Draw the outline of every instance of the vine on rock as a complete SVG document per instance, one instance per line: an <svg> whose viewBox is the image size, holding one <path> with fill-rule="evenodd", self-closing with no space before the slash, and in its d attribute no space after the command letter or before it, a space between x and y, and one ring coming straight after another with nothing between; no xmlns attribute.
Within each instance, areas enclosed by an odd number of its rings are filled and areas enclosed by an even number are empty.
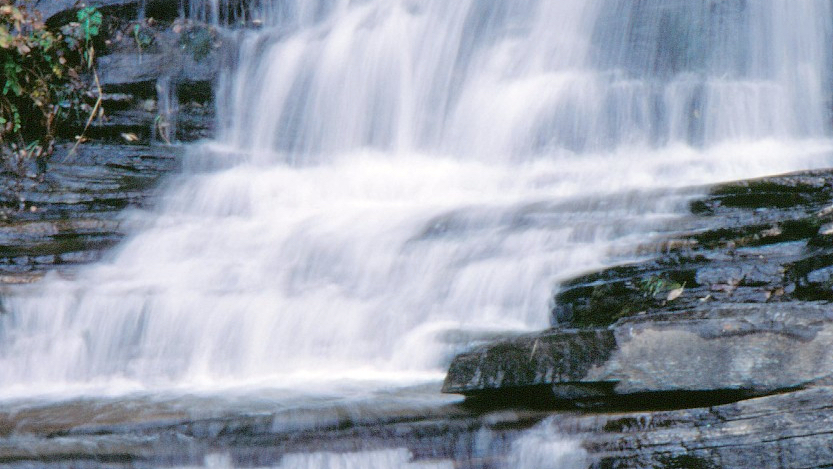
<svg viewBox="0 0 833 469"><path fill-rule="evenodd" d="M87 127L99 110L102 92L98 86L98 99L92 107L83 98L87 87L81 75L89 71L98 83L94 67L95 55L94 39L98 36L102 21L102 14L93 7L83 8L77 12L77 21L68 24L55 31L46 26L37 10L31 6L31 0L0 0L0 82L2 89L0 96L0 158L4 170L21 177L32 176L27 169L30 162L37 161L39 173L45 166L45 162L53 152L56 126L72 118L88 115Z"/></svg>

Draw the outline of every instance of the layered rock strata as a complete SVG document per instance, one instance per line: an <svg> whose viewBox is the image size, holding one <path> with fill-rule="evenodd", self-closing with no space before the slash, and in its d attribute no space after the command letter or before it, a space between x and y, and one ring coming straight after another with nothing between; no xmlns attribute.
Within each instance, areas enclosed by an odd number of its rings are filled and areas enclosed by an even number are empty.
<svg viewBox="0 0 833 469"><path fill-rule="evenodd" d="M830 403L833 368L833 244L833 171L820 170L725 184L690 202L691 214L668 227L665 241L641 247L650 259L580 276L561 285L555 295L551 330L496 341L457 356L451 364L443 391L464 394L473 405L568 407L585 409L583 413L560 414L554 421L561 430L582 440L593 468L700 467L827 468L833 461L829 446L833 408Z"/></svg>

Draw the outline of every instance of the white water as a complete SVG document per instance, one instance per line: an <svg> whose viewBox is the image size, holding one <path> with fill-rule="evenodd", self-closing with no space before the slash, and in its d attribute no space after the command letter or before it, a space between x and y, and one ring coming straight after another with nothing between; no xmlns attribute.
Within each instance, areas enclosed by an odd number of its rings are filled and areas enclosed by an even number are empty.
<svg viewBox="0 0 833 469"><path fill-rule="evenodd" d="M337 391L345 387L374 389L440 380L451 355L484 332L546 328L553 286L571 275L622 260L684 211L686 198L674 188L831 164L829 130L831 8L828 2L783 0L700 2L665 0L630 2L575 0L339 0L262 0L248 12L267 25L258 32L237 32L239 48L218 89L219 139L191 148L186 173L168 184L160 207L129 219L136 232L109 259L66 281L56 276L5 302L9 313L0 318L0 396L92 394L266 388ZM191 14L222 23L221 2L192 3Z"/></svg>

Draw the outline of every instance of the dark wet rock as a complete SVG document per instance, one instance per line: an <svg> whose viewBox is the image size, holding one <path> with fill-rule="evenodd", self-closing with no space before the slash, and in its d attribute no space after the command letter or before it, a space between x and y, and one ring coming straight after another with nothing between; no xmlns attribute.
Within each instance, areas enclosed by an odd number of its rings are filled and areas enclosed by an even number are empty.
<svg viewBox="0 0 833 469"><path fill-rule="evenodd" d="M103 112L87 124L87 115L57 129L57 137L67 143L83 134L86 142L71 152L69 143L60 144L52 158L26 169L27 177L0 173L0 279L4 283L31 281L51 269L66 269L96 260L123 237L118 215L124 208L145 206L159 177L178 167L180 148L150 144L197 140L211 137L213 133L214 110L211 98L212 81L218 66L213 47L197 61L194 52L181 45L181 37L193 30L205 30L206 26L176 21L183 3L158 0L143 1L149 20L137 21L140 2L125 0L98 0L84 4L97 6L104 15L103 37L98 47L97 70L104 93L100 97ZM52 26L74 20L75 12L82 4L73 0L41 0L35 3ZM152 35L152 41L143 45L131 34L137 25ZM98 99L101 90L91 87L87 100L91 107Z"/></svg>
<svg viewBox="0 0 833 469"><path fill-rule="evenodd" d="M214 29L202 24L178 20L173 23L145 23L128 22L114 28L107 53L98 58L97 65L100 81L106 97L117 96L123 98L115 103L111 98L105 102L105 119L95 119L92 129L87 130L92 138L117 139L123 134L133 134L142 142L192 141L212 137L214 125L213 88L221 67L220 36ZM147 34L149 44L140 45L134 33L136 26ZM204 39L198 43L191 39L195 35ZM72 129L78 134L80 129Z"/></svg>
<svg viewBox="0 0 833 469"><path fill-rule="evenodd" d="M83 1L75 0L36 0L35 5L41 12L45 20L52 24L57 23L63 23L74 19L74 14L81 4L95 6L111 15L116 15L133 20L138 15L140 7L144 2L146 15L161 19L175 19L179 13L179 9L183 2L167 0L121 0L87 0Z"/></svg>
<svg viewBox="0 0 833 469"><path fill-rule="evenodd" d="M561 285L555 297L552 319L553 325L580 327L607 326L622 318L646 311L691 309L701 303L766 303L805 300L833 299L833 284L826 282L823 269L833 264L833 212L828 208L833 200L833 171L813 171L728 184L713 189L708 197L691 202L692 216L672 233L663 250L650 261L616 267L576 278ZM668 301L669 292L684 286L681 296Z"/></svg>
<svg viewBox="0 0 833 469"><path fill-rule="evenodd" d="M127 143L126 137L135 138L138 144L190 142L212 138L215 130L214 106L209 103L190 102L178 104L175 112L159 111L156 100L135 100L135 105L127 109L112 109L105 105L106 113L104 119L95 119L84 134L86 138L101 142L116 144ZM61 129L60 135L68 139L75 135L79 135L84 129L83 123ZM162 126L170 130L166 130L165 137L162 136ZM168 116L165 120L160 116Z"/></svg>
<svg viewBox="0 0 833 469"><path fill-rule="evenodd" d="M179 403L166 404L120 398L111 402L85 400L30 407L0 409L0 460L5 467L41 467L51 461L61 461L68 467L111 467L115 458L132 467L177 467L206 465L206 456L221 455L228 460L221 467L278 467L285 456L327 452L355 454L359 452L397 451L403 453L401 464L449 460L460 463L454 467L482 468L485 461L501 462L511 450L511 443L524 431L547 417L545 412L525 410L478 412L456 405L400 405L389 407L372 402L281 410L285 404L271 405L256 412L230 412L222 409L224 404L207 400L196 413Z"/></svg>
<svg viewBox="0 0 833 469"><path fill-rule="evenodd" d="M137 23L131 22L117 28L108 48L108 53L98 58L97 65L102 86L107 90L128 91L138 95L155 96L157 83L161 79L170 80L173 84L184 88L205 87L214 81L218 73L220 62L219 46L221 39L219 33L209 26L190 22L179 21L173 24L152 23L155 26L144 26L150 45L140 46L131 27L141 26ZM203 91L198 95L205 100L209 98Z"/></svg>
<svg viewBox="0 0 833 469"><path fill-rule="evenodd" d="M828 467L833 458L833 449L830 444L833 433L833 388L821 387L763 397L715 406L676 410L606 413L583 415L566 415L552 421L564 432L581 439L593 468L603 469L650 468L736 468L791 469Z"/></svg>
<svg viewBox="0 0 833 469"><path fill-rule="evenodd" d="M509 406L534 402L594 409L591 413L562 415L553 420L562 431L581 438L595 468L725 468L734 467L799 468L828 467L833 459L829 450L833 362L833 238L833 170L819 170L720 185L690 202L691 214L666 230L666 239L642 247L652 258L583 275L562 284L554 298L551 330L487 344L454 358L443 390L467 395L469 404ZM587 354L577 353L576 343L583 343Z"/></svg>
<svg viewBox="0 0 833 469"><path fill-rule="evenodd" d="M218 67L214 57L204 59L200 61L195 60L190 53L184 53L179 49L175 49L168 53L116 53L104 56L99 59L98 64L102 86L109 90L132 90L144 95L155 95L155 89L158 78L169 77L181 83L182 87L196 86L213 81L216 76Z"/></svg>
<svg viewBox="0 0 833 469"><path fill-rule="evenodd" d="M564 385L594 386L594 393L608 383L611 395L653 392L745 390L755 393L798 387L825 379L832 364L824 351L830 345L826 333L830 321L827 304L807 301L833 300L833 244L829 238L833 229L824 228L833 221L833 171L812 171L720 185L706 196L691 202L692 215L676 225L656 256L646 261L614 267L567 281L558 290L552 315L554 330L485 346L457 357L450 367L444 390L471 394L529 387L552 386L556 398L573 399L558 389ZM573 342L592 336L597 338L584 357L574 351ZM785 329L775 330L773 324L779 324ZM566 368L579 373L563 373Z"/></svg>
<svg viewBox="0 0 833 469"><path fill-rule="evenodd" d="M580 385L584 383L593 384L584 379L592 370L608 361L616 347L616 341L612 330L606 329L581 331L550 331L539 334L518 337L484 346L466 354L458 355L452 363L443 388L444 392L471 394L505 388L512 389L527 386L552 385ZM577 394L579 390L571 388L566 393Z"/></svg>
<svg viewBox="0 0 833 469"><path fill-rule="evenodd" d="M104 251L118 242L124 234L119 221L119 213L127 207L143 207L150 203L154 188L161 176L178 168L181 148L161 146L97 144L88 143L80 146L70 155L70 145L60 145L41 178L22 178L7 174L0 174L0 272L2 284L36 279L46 271L58 268L69 268L98 259Z"/></svg>

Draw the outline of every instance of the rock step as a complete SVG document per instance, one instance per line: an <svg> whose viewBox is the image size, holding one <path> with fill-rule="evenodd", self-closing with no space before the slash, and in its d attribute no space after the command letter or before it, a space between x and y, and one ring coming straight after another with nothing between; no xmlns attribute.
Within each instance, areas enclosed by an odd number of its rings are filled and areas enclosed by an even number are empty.
<svg viewBox="0 0 833 469"><path fill-rule="evenodd" d="M442 391L472 396L516 393L521 396L525 387L536 389L547 385L555 400L568 400L588 404L625 395L668 392L742 391L748 395L760 395L826 381L833 375L833 310L826 303L792 302L775 304L742 304L700 308L689 311L647 314L621 320L611 327L580 330L550 330L487 345L456 357L450 366Z"/></svg>
<svg viewBox="0 0 833 469"><path fill-rule="evenodd" d="M594 327L610 325L618 319L647 311L692 309L701 304L789 302L799 300L833 300L833 208L833 170L806 172L727 184L714 188L707 197L691 202L692 215L677 225L653 259L642 263L624 265L585 275L563 283L554 297L552 325L569 327ZM669 300L670 291L682 288L675 296Z"/></svg>
<svg viewBox="0 0 833 469"><path fill-rule="evenodd" d="M0 283L25 283L39 278L44 272L57 268L65 269L94 261L124 236L119 214L126 207L143 207L151 202L155 187L161 176L178 169L183 148L166 146L126 145L93 143L81 145L70 155L70 144L59 145L42 178L22 178L7 174L0 174L0 254Z"/></svg>

